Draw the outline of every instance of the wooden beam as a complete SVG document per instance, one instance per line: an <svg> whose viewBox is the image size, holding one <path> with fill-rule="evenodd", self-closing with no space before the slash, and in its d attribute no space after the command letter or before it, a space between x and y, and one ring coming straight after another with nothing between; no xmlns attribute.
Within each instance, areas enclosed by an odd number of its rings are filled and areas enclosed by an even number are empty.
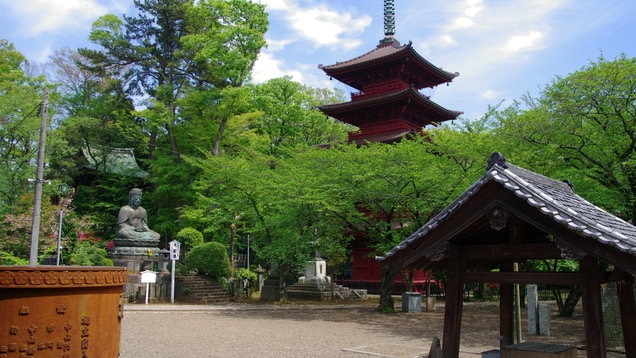
<svg viewBox="0 0 636 358"><path fill-rule="evenodd" d="M479 282L490 283L513 284L542 284L565 285L573 285L581 282L583 279L579 273L575 272L490 272L468 272L464 274L464 282Z"/></svg>
<svg viewBox="0 0 636 358"><path fill-rule="evenodd" d="M519 261L529 259L561 259L561 251L554 243L547 243L545 244L521 244L499 245L470 245L460 246L462 252L468 260L512 260Z"/></svg>
<svg viewBox="0 0 636 358"><path fill-rule="evenodd" d="M600 288L601 278L601 273L597 259L590 256L585 256L580 262L580 268L582 277L584 277L582 288L582 297L587 357L590 358L606 358L606 345L604 331L602 309Z"/></svg>

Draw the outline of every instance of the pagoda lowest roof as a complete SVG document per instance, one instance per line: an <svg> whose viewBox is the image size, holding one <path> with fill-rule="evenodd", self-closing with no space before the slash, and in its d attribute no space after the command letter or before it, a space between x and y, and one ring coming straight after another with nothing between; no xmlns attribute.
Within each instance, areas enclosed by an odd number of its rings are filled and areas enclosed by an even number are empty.
<svg viewBox="0 0 636 358"><path fill-rule="evenodd" d="M413 83L415 88L433 87L440 84L450 82L460 74L456 72L452 73L444 70L434 65L418 54L413 48L411 42L405 45L400 45L399 41L391 37L388 37L380 41L380 44L374 49L358 57L331 65L319 65L318 67L324 71L328 75L350 86L360 90L364 86L358 78L359 74L375 67L385 66L391 62L406 60L411 66L415 66L417 70L413 73L418 75L417 83Z"/></svg>

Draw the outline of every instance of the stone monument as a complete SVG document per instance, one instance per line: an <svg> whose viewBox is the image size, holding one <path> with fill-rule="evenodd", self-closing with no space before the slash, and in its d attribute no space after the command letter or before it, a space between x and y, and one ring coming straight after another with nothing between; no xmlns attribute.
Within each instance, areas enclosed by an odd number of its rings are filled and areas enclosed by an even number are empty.
<svg viewBox="0 0 636 358"><path fill-rule="evenodd" d="M366 290L352 290L346 287L333 284L330 276L327 275L326 265L326 261L320 257L320 253L317 250L314 258L306 263L305 272L305 276L298 278L298 283L288 286L287 293L289 298L295 298L315 300L331 300L332 298L343 299L357 298L358 299L366 299L367 295Z"/></svg>
<svg viewBox="0 0 636 358"><path fill-rule="evenodd" d="M111 257L117 266L123 266L127 267L129 271L139 272L148 269L156 269L153 263L162 261L162 257L160 253L159 244L160 235L149 228L147 218L147 211L141 206L142 190L134 187L129 193L129 203L121 208L117 217L116 230L116 236L113 240L113 246L110 252Z"/></svg>

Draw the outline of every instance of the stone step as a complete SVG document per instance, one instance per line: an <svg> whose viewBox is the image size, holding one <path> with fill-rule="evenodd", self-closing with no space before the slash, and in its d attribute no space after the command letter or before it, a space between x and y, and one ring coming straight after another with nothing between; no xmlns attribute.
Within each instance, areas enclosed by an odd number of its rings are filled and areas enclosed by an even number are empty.
<svg viewBox="0 0 636 358"><path fill-rule="evenodd" d="M229 302L232 298L230 294L224 290L221 284L208 277L199 275L189 275L185 276L176 276L176 288L175 297L178 301L183 302L202 304L223 303Z"/></svg>

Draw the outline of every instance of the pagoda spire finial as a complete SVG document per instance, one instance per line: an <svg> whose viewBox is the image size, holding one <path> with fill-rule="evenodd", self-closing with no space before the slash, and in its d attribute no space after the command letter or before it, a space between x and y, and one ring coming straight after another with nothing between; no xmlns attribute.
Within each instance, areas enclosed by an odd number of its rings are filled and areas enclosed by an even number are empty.
<svg viewBox="0 0 636 358"><path fill-rule="evenodd" d="M399 41L394 37L395 33L395 19L394 0L384 0L384 32L385 36L380 42L378 46L379 47L390 45L399 45Z"/></svg>
<svg viewBox="0 0 636 358"><path fill-rule="evenodd" d="M389 37L395 35L395 15L394 0L384 0L384 33L386 37Z"/></svg>

